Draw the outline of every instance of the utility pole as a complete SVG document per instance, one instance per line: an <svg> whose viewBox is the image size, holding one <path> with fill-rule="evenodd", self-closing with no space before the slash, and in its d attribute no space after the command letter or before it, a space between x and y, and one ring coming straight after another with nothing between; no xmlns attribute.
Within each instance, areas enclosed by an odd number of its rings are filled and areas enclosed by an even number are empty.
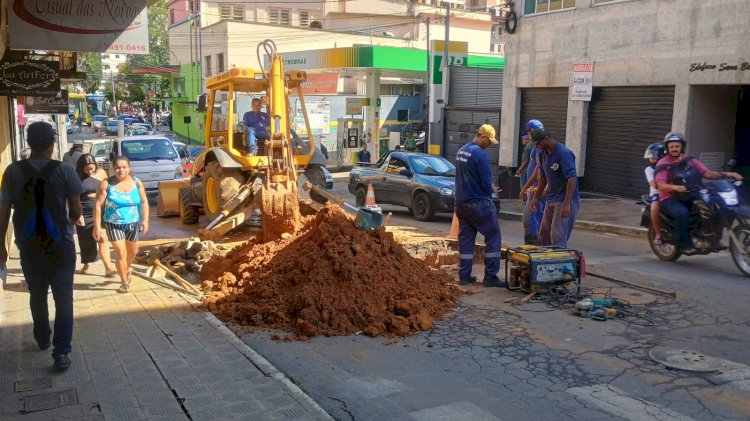
<svg viewBox="0 0 750 421"><path fill-rule="evenodd" d="M425 123L425 145L430 145L430 117L431 101L430 88L432 81L431 56L431 48L430 25L430 20L428 17L426 21L427 61L427 78L425 86L426 88L426 104L424 117L423 119ZM427 152L428 146L426 146L427 149L422 152Z"/></svg>
<svg viewBox="0 0 750 421"><path fill-rule="evenodd" d="M450 21L450 10L451 2L445 2L446 8L445 28L444 45L444 53L443 60L445 69L446 67L446 71L443 76L447 78L447 70L449 66L449 43Z"/></svg>
<svg viewBox="0 0 750 421"><path fill-rule="evenodd" d="M114 76L112 68L110 66L110 73L112 86L113 92L113 99L115 110L115 118L119 112L117 105L116 96L115 84L114 80Z"/></svg>

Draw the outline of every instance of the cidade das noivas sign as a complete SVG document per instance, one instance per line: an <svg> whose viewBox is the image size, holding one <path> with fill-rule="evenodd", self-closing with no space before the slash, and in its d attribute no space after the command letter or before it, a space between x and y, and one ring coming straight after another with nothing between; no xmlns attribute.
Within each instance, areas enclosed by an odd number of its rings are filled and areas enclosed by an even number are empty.
<svg viewBox="0 0 750 421"><path fill-rule="evenodd" d="M42 95L57 95L60 90L59 63L52 61L24 60L18 61L0 61L0 95L11 96Z"/></svg>
<svg viewBox="0 0 750 421"><path fill-rule="evenodd" d="M12 0L12 7L8 16L9 36L9 46L15 49L82 51L135 54L149 54L146 0Z"/></svg>

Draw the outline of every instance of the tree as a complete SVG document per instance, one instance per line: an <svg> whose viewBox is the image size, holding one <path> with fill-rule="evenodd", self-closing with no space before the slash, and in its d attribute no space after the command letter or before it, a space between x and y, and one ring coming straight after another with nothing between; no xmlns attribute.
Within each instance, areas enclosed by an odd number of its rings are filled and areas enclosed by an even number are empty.
<svg viewBox="0 0 750 421"><path fill-rule="evenodd" d="M158 0L148 8L149 42L149 55L129 55L122 73L128 81L129 86L127 99L131 102L145 102L147 89L150 87L155 90L167 91L169 86L169 79L159 75L132 75L132 68L149 66L154 67L169 65L168 15L166 5L166 0Z"/></svg>
<svg viewBox="0 0 750 421"><path fill-rule="evenodd" d="M96 52L79 53L79 68L86 73L86 78L80 83L86 93L94 93L99 90L102 79L102 66L100 53Z"/></svg>

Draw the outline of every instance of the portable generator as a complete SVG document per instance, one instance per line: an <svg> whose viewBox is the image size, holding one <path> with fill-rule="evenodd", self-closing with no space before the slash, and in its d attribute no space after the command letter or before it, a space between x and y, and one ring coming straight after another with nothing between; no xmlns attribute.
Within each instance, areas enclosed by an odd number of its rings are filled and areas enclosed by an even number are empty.
<svg viewBox="0 0 750 421"><path fill-rule="evenodd" d="M583 257L579 251L567 248L551 247L542 247L527 245L507 249L505 253L505 276L508 290L521 290L527 292L536 292L543 288L547 289L552 286L573 283L580 291L581 264Z"/></svg>

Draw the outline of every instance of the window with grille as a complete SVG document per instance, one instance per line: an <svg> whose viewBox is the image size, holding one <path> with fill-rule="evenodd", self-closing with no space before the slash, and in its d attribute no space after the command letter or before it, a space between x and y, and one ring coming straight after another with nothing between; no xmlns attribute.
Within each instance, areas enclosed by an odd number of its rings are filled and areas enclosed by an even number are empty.
<svg viewBox="0 0 750 421"><path fill-rule="evenodd" d="M573 8L575 5L575 0L524 0L524 14L526 15L551 11Z"/></svg>
<svg viewBox="0 0 750 421"><path fill-rule="evenodd" d="M220 6L220 16L222 20L244 20L244 7L239 5L227 5L225 4Z"/></svg>
<svg viewBox="0 0 750 421"><path fill-rule="evenodd" d="M289 26L291 24L290 19L290 11L287 9L273 8L269 8L269 23L274 24L281 25L285 25Z"/></svg>
<svg viewBox="0 0 750 421"><path fill-rule="evenodd" d="M314 15L310 14L312 13L308 11L300 11L299 14L299 26L305 27L309 27L311 22L315 19Z"/></svg>
<svg viewBox="0 0 750 421"><path fill-rule="evenodd" d="M217 53L217 72L220 73L224 72L225 71L224 60L224 55L223 53L219 53L218 55Z"/></svg>
<svg viewBox="0 0 750 421"><path fill-rule="evenodd" d="M205 61L204 59L205 65L205 72L206 76L210 76L212 73L211 58L210 54L209 56L205 56Z"/></svg>
<svg viewBox="0 0 750 421"><path fill-rule="evenodd" d="M173 9L169 11L169 18L170 24L174 24L175 22L175 10Z"/></svg>

